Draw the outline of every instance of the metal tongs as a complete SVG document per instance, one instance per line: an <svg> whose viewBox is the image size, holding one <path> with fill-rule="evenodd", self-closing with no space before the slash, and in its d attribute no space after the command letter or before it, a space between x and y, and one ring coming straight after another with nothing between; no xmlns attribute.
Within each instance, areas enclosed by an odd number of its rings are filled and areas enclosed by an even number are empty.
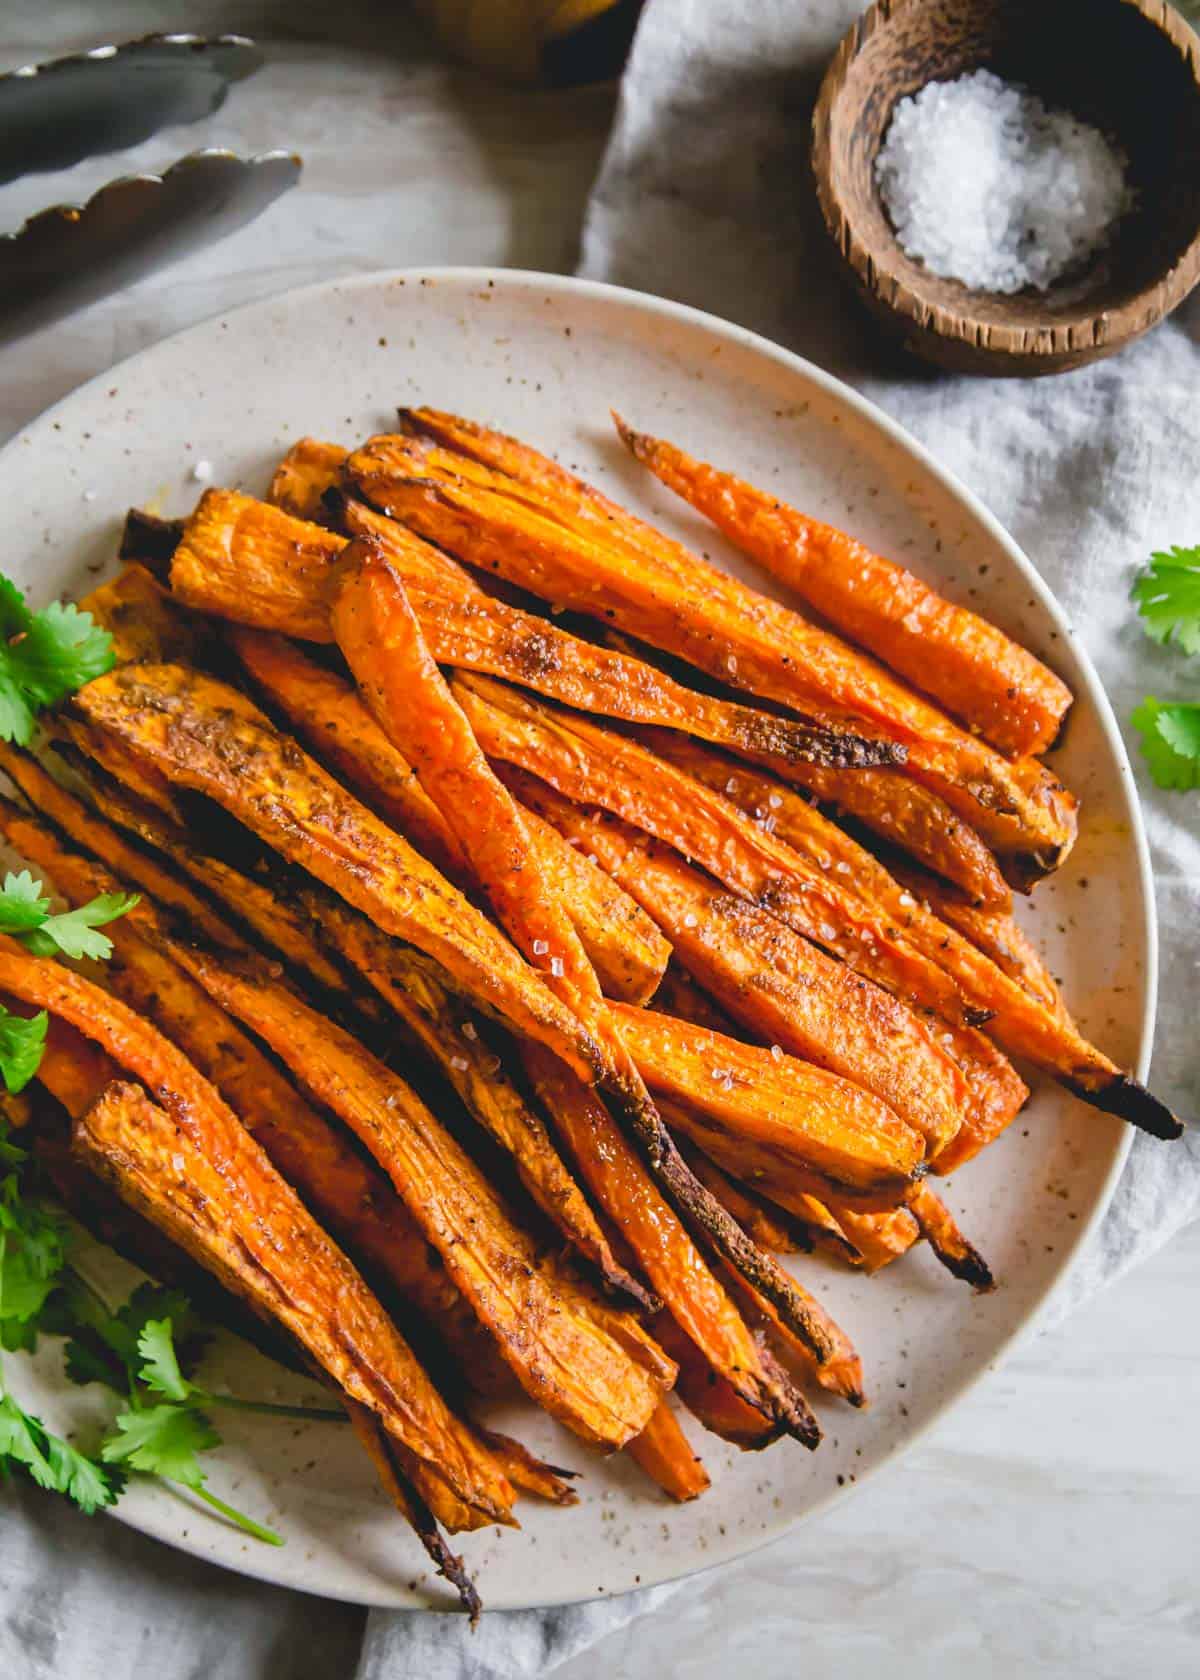
<svg viewBox="0 0 1200 1680"><path fill-rule="evenodd" d="M244 159L225 149L207 149L188 154L162 173L121 177L104 186L82 205L60 204L31 217L16 233L0 234L0 343L41 326L242 227L298 181L302 161L294 153L273 151ZM231 84L252 75L265 61L256 44L243 36L168 34L108 46L0 75L0 186L29 174L65 168L88 157L138 144L168 124L198 121L221 107Z"/></svg>

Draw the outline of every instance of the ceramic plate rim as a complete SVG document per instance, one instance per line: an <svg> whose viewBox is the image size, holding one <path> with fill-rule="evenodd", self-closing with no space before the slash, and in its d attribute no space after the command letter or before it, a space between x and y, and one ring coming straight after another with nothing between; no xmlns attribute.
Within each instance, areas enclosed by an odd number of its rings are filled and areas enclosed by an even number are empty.
<svg viewBox="0 0 1200 1680"><path fill-rule="evenodd" d="M282 302L406 285L453 285L468 289L499 288L554 293L564 298L620 300L645 312L698 328L762 357L822 390L884 436L978 521L1015 567L1077 660L1090 701L1116 766L1129 817L1146 957L1135 1073L1144 1082L1151 1062L1157 1003L1158 935L1153 879L1145 826L1129 760L1113 709L1086 648L1072 630L1060 604L1022 548L974 492L885 411L841 380L772 340L708 312L631 288L575 276L477 265L438 265L367 271L285 289L212 315L162 338L91 376L23 426L0 449L0 468L29 435L52 425L59 414L119 376L132 371L164 350L202 339L220 322L232 322L277 309ZM628 1592L668 1584L705 1573L761 1549L860 1490L901 1459L1036 1332L1107 1211L1132 1145L1132 1129L1126 1126L1107 1175L1059 1270L981 1367L947 1383L945 1393L926 1417L846 1488L831 1488L800 1511L783 1515L748 1542L744 1538L698 1565L671 1566ZM368 1607L413 1609L410 1598L368 1591L356 1596L328 1591L303 1580L303 1567L288 1567L287 1554L268 1551L222 1564L177 1531L182 1520L131 1515L119 1504L110 1514L135 1529L184 1552L256 1580ZM554 1594L507 1608L546 1609L576 1603L616 1599L621 1593ZM455 1614L452 1610L428 1605L423 1614Z"/></svg>

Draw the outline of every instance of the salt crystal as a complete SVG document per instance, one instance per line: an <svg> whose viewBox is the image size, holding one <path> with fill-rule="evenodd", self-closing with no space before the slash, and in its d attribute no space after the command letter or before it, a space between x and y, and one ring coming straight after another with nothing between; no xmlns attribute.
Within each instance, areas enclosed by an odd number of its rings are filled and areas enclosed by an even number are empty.
<svg viewBox="0 0 1200 1680"><path fill-rule="evenodd" d="M770 1053L772 1057L776 1062L782 1062L784 1055L782 1047L777 1043L770 1046Z"/></svg>
<svg viewBox="0 0 1200 1680"><path fill-rule="evenodd" d="M738 788L738 784L736 778L730 776L725 785L725 792L730 795L736 794Z"/></svg>
<svg viewBox="0 0 1200 1680"><path fill-rule="evenodd" d="M547 954L549 950L549 945L547 941L540 939L535 939L532 946L533 954L539 956Z"/></svg>
<svg viewBox="0 0 1200 1680"><path fill-rule="evenodd" d="M840 874L847 875L851 873L851 867L847 861L842 860L837 862L835 869Z"/></svg>
<svg viewBox="0 0 1200 1680"><path fill-rule="evenodd" d="M462 1027L463 1036L468 1039L474 1041L478 1039L478 1033L474 1023L470 1021L466 1021Z"/></svg>
<svg viewBox="0 0 1200 1680"><path fill-rule="evenodd" d="M932 82L897 104L876 161L876 180L902 249L934 273L992 293L1011 294L1030 286L1043 292L1065 274L1079 269L1106 244L1114 223L1131 209L1135 198L1126 178L1127 159L1100 131L983 69L946 82Z"/></svg>
<svg viewBox="0 0 1200 1680"><path fill-rule="evenodd" d="M916 900L912 895L905 891L899 895L899 903L903 906L907 908L915 906Z"/></svg>
<svg viewBox="0 0 1200 1680"><path fill-rule="evenodd" d="M837 934L837 930L832 924L826 923L820 924L819 933L821 938L826 941L831 941L835 939Z"/></svg>
<svg viewBox="0 0 1200 1680"><path fill-rule="evenodd" d="M560 956L555 956L551 959L550 966L550 971L553 977L560 978L564 975L564 967L563 960Z"/></svg>
<svg viewBox="0 0 1200 1680"><path fill-rule="evenodd" d="M726 659L726 669L731 675L736 674L738 667L738 662L736 656L730 655Z"/></svg>
<svg viewBox="0 0 1200 1680"><path fill-rule="evenodd" d="M213 477L213 465L206 459L200 459L194 464L191 475L192 479L197 482L207 482Z"/></svg>
<svg viewBox="0 0 1200 1680"><path fill-rule="evenodd" d="M698 919L694 913L688 911L683 918L683 925L687 928L692 928L697 925Z"/></svg>
<svg viewBox="0 0 1200 1680"><path fill-rule="evenodd" d="M783 801L782 796L777 793L770 793L768 803L771 808L776 809L782 806Z"/></svg>
<svg viewBox="0 0 1200 1680"><path fill-rule="evenodd" d="M461 1056L455 1055L450 1058L450 1067L460 1072L466 1071L469 1065L467 1059Z"/></svg>

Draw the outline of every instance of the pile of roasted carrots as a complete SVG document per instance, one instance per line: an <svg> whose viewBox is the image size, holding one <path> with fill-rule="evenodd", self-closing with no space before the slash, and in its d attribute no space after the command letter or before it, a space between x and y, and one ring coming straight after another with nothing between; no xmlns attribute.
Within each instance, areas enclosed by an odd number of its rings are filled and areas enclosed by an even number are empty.
<svg viewBox="0 0 1200 1680"><path fill-rule="evenodd" d="M118 662L57 713L40 755L0 748L20 802L0 801L1 835L71 905L120 886L140 891L100 980L0 941L0 993L53 1016L30 1131L74 1212L152 1270L180 1249L224 1286L239 1324L247 1306L340 1393L389 1493L470 1608L475 1591L441 1534L509 1522L519 1493L569 1505L576 1497L563 1474L481 1422L482 1402L515 1386L601 1452L622 1449L677 1500L709 1485L668 1394L723 1440L758 1449L785 1433L814 1448L821 1432L803 1392L809 1382L862 1405L862 1365L847 1336L776 1256L813 1247L872 1272L925 1238L950 1272L985 1290L992 1275L930 1185L999 1136L1029 1095L1009 1055L1164 1139L1181 1130L1168 1110L1081 1035L1010 905L1071 851L1076 803L1043 761L1072 699L1059 678L1007 636L845 535L663 442L617 426L632 455L819 615L822 627L716 569L525 444L454 416L420 408L355 451L304 439L278 467L267 501L212 488L182 523L130 514L119 574L81 602L111 633Z"/></svg>

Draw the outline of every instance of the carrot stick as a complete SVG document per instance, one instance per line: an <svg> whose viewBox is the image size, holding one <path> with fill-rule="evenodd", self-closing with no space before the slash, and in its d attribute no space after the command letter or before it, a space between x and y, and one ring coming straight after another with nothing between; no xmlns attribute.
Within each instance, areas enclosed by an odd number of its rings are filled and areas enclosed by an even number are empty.
<svg viewBox="0 0 1200 1680"><path fill-rule="evenodd" d="M844 723L849 717L907 750L907 770L947 801L1023 874L1056 866L1074 841L1060 811L1014 775L1007 761L861 655L780 605L662 538L652 547L630 537L619 509L603 530L570 528L499 482L486 488L431 465L428 452L402 438L378 437L353 454L345 467L350 480L367 500L480 571L493 571L547 599L598 616L611 612L631 635L691 661L713 677L782 703L819 722Z"/></svg>
<svg viewBox="0 0 1200 1680"><path fill-rule="evenodd" d="M862 1085L928 1139L954 1136L970 1094L961 1073L919 1018L898 1000L829 957L765 911L732 896L690 867L670 848L654 843L627 825L588 812L524 775L516 783L523 799L596 856L660 923L682 965L755 1037Z"/></svg>
<svg viewBox="0 0 1200 1680"><path fill-rule="evenodd" d="M282 459L273 476L268 494L270 502L293 515L310 521L320 518L323 512L322 497L336 482L348 454L344 448L306 436L296 442Z"/></svg>
<svg viewBox="0 0 1200 1680"><path fill-rule="evenodd" d="M681 1503L690 1501L707 1490L711 1483L700 1458L694 1453L669 1404L664 1401L659 1405L646 1428L626 1445L625 1452L671 1497Z"/></svg>
<svg viewBox="0 0 1200 1680"><path fill-rule="evenodd" d="M595 1095L577 1081L563 1065L536 1046L525 1045L522 1056L535 1091L598 1204L619 1229L668 1311L714 1372L723 1377L748 1405L767 1412L762 1393L768 1385L752 1338L729 1297L619 1128ZM829 1354L830 1345L807 1300L786 1282L794 1306L789 1318L803 1326L803 1336L818 1362ZM812 1420L802 1415L802 1433L812 1435Z"/></svg>
<svg viewBox="0 0 1200 1680"><path fill-rule="evenodd" d="M771 1052L649 1009L614 1004L613 1013L626 1044L657 1097L671 1100L675 1111L688 1114L687 1130L704 1149L716 1139L712 1154L739 1163L739 1176L755 1181L773 1201L789 1208L797 1193L794 1187L816 1176L854 1201L856 1190L875 1192L883 1206L893 1205L923 1170L924 1139L882 1102L857 1085L779 1051Z"/></svg>
<svg viewBox="0 0 1200 1680"><path fill-rule="evenodd" d="M470 878L463 852L411 767L368 712L352 686L339 675L315 664L300 649L278 637L237 627L232 631L233 646L258 687L284 714L310 749L330 766L364 802L414 844L446 876L461 886ZM542 869L557 889L608 995L637 1002L652 994L670 950L653 923L609 877L565 844L553 829L526 814L526 823Z"/></svg>
<svg viewBox="0 0 1200 1680"><path fill-rule="evenodd" d="M945 599L910 572L837 529L812 518L732 474L699 461L668 442L633 430L614 414L616 428L627 449L665 485L712 521L727 537L772 575L795 591L827 621L943 705L1008 757L1040 753L1053 743L1073 698L1066 684L1024 648L976 614Z"/></svg>
<svg viewBox="0 0 1200 1680"><path fill-rule="evenodd" d="M163 1117L169 1149L160 1184L198 1185L201 1172L214 1210L223 1206L228 1217L203 1226L231 1247L261 1293L257 1296L345 1391L377 1412L390 1432L412 1453L423 1494L436 1505L439 1488L474 1513L474 1521L506 1521L513 1493L484 1450L449 1411L351 1263L326 1236L215 1091L173 1045L119 1001L68 968L30 955L7 938L0 940L0 988L24 1002L61 1017L91 1038L146 1085L158 1102L145 1106ZM190 1166L176 1170L170 1150L187 1146ZM338 1334L326 1310L313 1307L337 1300ZM207 1264L207 1252L188 1249Z"/></svg>
<svg viewBox="0 0 1200 1680"><path fill-rule="evenodd" d="M399 577L380 552L360 547L343 561L333 599L331 623L365 700L390 738L416 767L424 785L454 833L502 924L529 958L545 963L548 988L575 1013L601 1051L596 1076L634 1129L647 1160L706 1235L736 1266L762 1277L762 1255L691 1175L665 1132L642 1079L616 1030L594 971L571 923L545 880L520 811L483 756L470 725L434 663ZM805 1425L796 1403L776 1385L765 1398Z"/></svg>
<svg viewBox="0 0 1200 1680"><path fill-rule="evenodd" d="M91 722L127 741L177 782L209 795L263 839L371 917L384 929L434 956L464 994L520 1032L545 1039L588 1079L598 1062L598 1047L495 928L400 837L360 804L291 741L280 735L236 689L195 672L162 664L121 668L91 683L77 694L76 703Z"/></svg>
<svg viewBox="0 0 1200 1680"><path fill-rule="evenodd" d="M253 1027L315 1099L332 1108L380 1162L430 1243L438 1250L454 1283L473 1306L527 1394L583 1438L608 1447L619 1446L642 1428L675 1373L633 1318L603 1305L554 1264L518 1226L480 1170L405 1083L341 1029L322 1018L291 993L249 970L242 974L197 952L192 963L212 996Z"/></svg>
<svg viewBox="0 0 1200 1680"><path fill-rule="evenodd" d="M699 862L734 892L755 904L767 904L776 916L866 976L958 1028L983 1025L1004 1048L1034 1061L1085 1101L1161 1137L1179 1136L1181 1125L1168 1109L1074 1029L1041 1006L975 947L923 909L872 857L822 820L805 801L759 773L762 818L755 821L737 806L755 775L673 736L659 737L672 762L571 713L555 710L485 678L458 676L454 686L486 751L544 776L570 797L601 804ZM836 835L846 873L824 866L831 856ZM871 887L860 895L852 883L866 879Z"/></svg>

